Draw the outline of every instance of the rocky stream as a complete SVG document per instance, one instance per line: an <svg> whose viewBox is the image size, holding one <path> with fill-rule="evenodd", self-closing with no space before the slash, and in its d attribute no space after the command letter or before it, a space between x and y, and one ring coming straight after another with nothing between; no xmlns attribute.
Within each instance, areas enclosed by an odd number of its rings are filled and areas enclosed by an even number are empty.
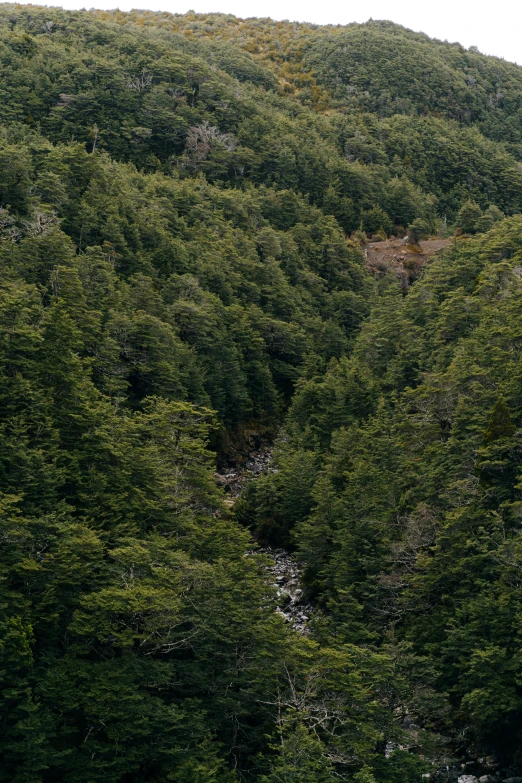
<svg viewBox="0 0 522 783"><path fill-rule="evenodd" d="M273 584L276 588L279 601L278 611L297 633L308 634L307 624L314 611L313 606L305 599L302 584L300 565L289 553L282 549L268 546L261 546L248 553L264 555L270 559L267 568L272 578ZM225 490L225 503L231 508L248 482L264 474L276 470L273 466L273 447L265 446L251 453L248 460L243 467L226 468L216 474L216 478Z"/></svg>

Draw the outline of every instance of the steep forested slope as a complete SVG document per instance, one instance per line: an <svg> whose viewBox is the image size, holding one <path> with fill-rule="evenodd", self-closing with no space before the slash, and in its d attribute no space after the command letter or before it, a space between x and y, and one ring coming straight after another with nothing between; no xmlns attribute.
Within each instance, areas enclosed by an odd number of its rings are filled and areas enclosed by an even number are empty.
<svg viewBox="0 0 522 783"><path fill-rule="evenodd" d="M506 775L520 771L519 551L520 283L522 172L518 132L520 68L383 23L331 29L219 16L82 12L3 4L0 8L0 433L0 678L0 780L28 783L298 782L413 783L429 771L440 776L443 756L468 749ZM257 537L290 547L302 558L308 592L318 608L308 636L299 636L283 624L263 558L252 554L252 529ZM405 293L392 275L371 276L363 258L366 235L406 234L414 241L425 234L460 235ZM231 514L215 481L214 468L239 458L252 441L273 438L278 431L277 469L249 486Z"/></svg>
<svg viewBox="0 0 522 783"><path fill-rule="evenodd" d="M221 14L200 14L172 15L133 11L129 18L138 24L182 33L190 42L228 42L253 55L255 59L276 74L286 94L294 95L300 102L322 108L336 106L388 116L396 114L417 115L436 115L458 120L465 124L478 124L485 135L513 143L513 148L520 152L520 113L522 106L522 80L519 66L499 58L483 56L474 46L467 50L459 44L434 40L390 22L378 21L342 26L324 26L259 19L242 20ZM118 12L97 12L97 17L113 19L121 24L127 24L129 17Z"/></svg>
<svg viewBox="0 0 522 783"><path fill-rule="evenodd" d="M392 283L359 334L350 359L333 360L326 374L303 378L294 398L279 456L280 472L252 486L241 513L267 532L294 542L306 563L309 588L326 610L326 625L319 633L338 642L393 637L411 643L418 654L427 655L439 671L439 688L448 694L451 722L466 735L467 748L495 750L501 760L520 763L520 722L522 706L518 647L520 608L520 356L522 221L516 216L476 241L460 242L433 263L404 300ZM299 488L299 513L288 501Z"/></svg>
<svg viewBox="0 0 522 783"><path fill-rule="evenodd" d="M234 24L234 43L214 31L227 30L226 17L196 18L97 12L92 15L22 8L13 16L9 6L4 6L1 56L3 67L0 83L5 120L35 128L54 144L75 140L151 172L158 168L187 177L201 171L209 180L236 187L251 183L297 190L334 217L348 233L359 227L362 218L378 206L385 212L384 223L405 225L416 217L453 220L462 202L474 197L484 209L491 202L510 213L522 210L522 177L518 144L495 143L483 135L480 121L457 124L462 117L429 101L429 111L409 111L397 105L382 113L372 104L339 104L339 110L315 111L286 91L284 77L271 58L251 55L249 42L257 29L252 23ZM374 43L366 48L375 70L379 67L380 35L395 42L395 52L406 46L417 63L420 51L434 49L447 78L458 84L462 72L453 64L454 48L436 44L410 33L370 26L347 31L322 29L316 44L336 46L340 35L367 36ZM495 77L502 82L502 68L508 69L512 84L497 124L503 130L511 123L518 127L517 89L520 82L519 68L475 53L462 53L488 73L483 112L489 118L498 117L490 104ZM306 47L310 30L280 24L263 32L280 49L283 60L313 74L315 64L302 64L290 41ZM401 96L409 96L411 69L406 65L385 70L397 80ZM433 78L439 94L447 95L447 82L434 71ZM376 85L379 77L369 68L367 77ZM326 98L336 107L333 85ZM343 46L339 51L344 63L349 62ZM506 139L500 132L489 137Z"/></svg>

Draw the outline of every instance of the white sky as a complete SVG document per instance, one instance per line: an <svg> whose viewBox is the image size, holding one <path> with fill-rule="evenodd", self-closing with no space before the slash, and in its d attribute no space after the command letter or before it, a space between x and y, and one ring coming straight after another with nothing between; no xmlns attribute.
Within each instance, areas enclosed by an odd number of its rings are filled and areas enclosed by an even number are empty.
<svg viewBox="0 0 522 783"><path fill-rule="evenodd" d="M458 41L466 47L475 45L484 53L498 56L522 64L522 0L367 0L363 2L353 2L337 0L62 0L62 2L36 3L40 5L59 5L68 9L91 7L109 9L117 7L124 11L138 8L183 13L187 11L229 13L244 18L253 16L328 24L346 24L350 22L363 22L369 19L388 19L441 40Z"/></svg>

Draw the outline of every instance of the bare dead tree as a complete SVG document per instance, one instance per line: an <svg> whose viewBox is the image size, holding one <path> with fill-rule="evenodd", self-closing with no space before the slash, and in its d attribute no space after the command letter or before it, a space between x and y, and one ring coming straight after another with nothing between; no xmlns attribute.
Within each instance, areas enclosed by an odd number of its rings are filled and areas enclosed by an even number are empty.
<svg viewBox="0 0 522 783"><path fill-rule="evenodd" d="M212 148L217 145L229 152L233 152L237 149L238 143L237 139L231 134L221 132L216 126L211 126L206 120L199 125L191 127L188 132L185 147L185 154L188 159L188 165L195 168L207 158Z"/></svg>
<svg viewBox="0 0 522 783"><path fill-rule="evenodd" d="M153 82L153 75L149 72L143 69L142 72L136 76L130 79L127 83L127 88L130 89L136 90L140 92L150 86Z"/></svg>

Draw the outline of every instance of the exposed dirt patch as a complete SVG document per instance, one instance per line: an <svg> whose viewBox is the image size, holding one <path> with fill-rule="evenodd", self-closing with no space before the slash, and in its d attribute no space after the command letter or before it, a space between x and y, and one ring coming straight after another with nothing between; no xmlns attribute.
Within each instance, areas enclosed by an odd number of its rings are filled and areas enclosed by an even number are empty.
<svg viewBox="0 0 522 783"><path fill-rule="evenodd" d="M403 289L407 289L418 276L424 264L438 251L450 245L452 239L440 239L421 241L419 247L407 244L401 239L392 239L380 242L371 242L365 245L363 250L366 260L367 267L372 274L383 275L391 271L396 274Z"/></svg>

